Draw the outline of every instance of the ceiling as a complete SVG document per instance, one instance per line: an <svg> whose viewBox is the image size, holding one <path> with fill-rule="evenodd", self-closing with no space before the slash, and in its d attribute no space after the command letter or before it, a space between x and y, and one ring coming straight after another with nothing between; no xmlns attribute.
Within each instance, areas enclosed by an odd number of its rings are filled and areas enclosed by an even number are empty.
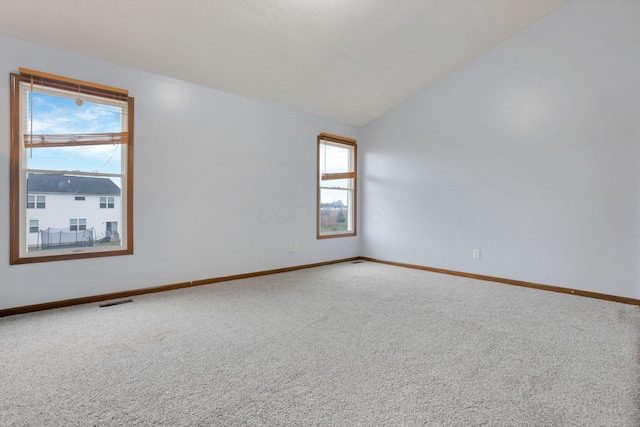
<svg viewBox="0 0 640 427"><path fill-rule="evenodd" d="M110 62L155 73L333 119L357 126L363 126L452 71L462 66L570 0L171 0L0 0L0 32ZM117 86L116 82L100 82Z"/></svg>

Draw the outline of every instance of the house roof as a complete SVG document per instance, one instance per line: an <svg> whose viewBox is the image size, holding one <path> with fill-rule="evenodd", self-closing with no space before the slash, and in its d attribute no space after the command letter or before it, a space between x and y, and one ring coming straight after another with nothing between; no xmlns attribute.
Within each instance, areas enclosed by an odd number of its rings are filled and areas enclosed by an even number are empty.
<svg viewBox="0 0 640 427"><path fill-rule="evenodd" d="M50 193L73 194L110 195L121 195L121 190L110 178L76 176L68 175L42 174L34 174L32 173L28 175L27 184L28 193Z"/></svg>

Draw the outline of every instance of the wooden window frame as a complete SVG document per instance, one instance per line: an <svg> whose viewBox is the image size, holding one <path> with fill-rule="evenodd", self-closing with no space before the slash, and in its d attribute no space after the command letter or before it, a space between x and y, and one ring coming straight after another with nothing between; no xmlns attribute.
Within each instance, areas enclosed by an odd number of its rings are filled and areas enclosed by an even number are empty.
<svg viewBox="0 0 640 427"><path fill-rule="evenodd" d="M134 137L134 98L129 96L128 91L112 87L20 68L20 74L10 73L10 228L9 239L10 265L112 256L129 255L134 253L133 239L134 233L133 221ZM59 251L51 251L50 255L31 254L21 247L21 239L26 239L29 235L23 236L24 230L28 229L26 210L26 180L21 177L23 173L22 161L28 139L21 128L21 93L21 83L33 82L41 87L72 92L78 92L107 100L118 100L127 104L127 130L121 134L119 143L123 145L126 161L123 165L126 179L122 181L123 202L127 204L122 213L122 221L127 230L122 249L94 248ZM96 140L72 144L79 145L105 144L106 136L98 135ZM49 146L71 146L68 142L52 140ZM29 140L30 144L35 147L37 142Z"/></svg>
<svg viewBox="0 0 640 427"><path fill-rule="evenodd" d="M327 133L320 133L317 138L317 199L316 222L316 229L317 239L352 237L357 235L357 140ZM335 179L353 179L353 187L351 190L353 193L353 205L352 209L353 221L353 230L342 233L321 234L321 202L322 180L331 180ZM353 172L339 173L322 173L321 168L321 144L326 141L347 146L353 149Z"/></svg>

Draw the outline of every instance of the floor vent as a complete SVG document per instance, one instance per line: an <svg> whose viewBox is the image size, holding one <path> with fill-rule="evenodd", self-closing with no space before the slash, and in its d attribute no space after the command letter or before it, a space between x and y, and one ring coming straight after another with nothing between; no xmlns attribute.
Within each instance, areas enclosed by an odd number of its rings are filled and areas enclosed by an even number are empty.
<svg viewBox="0 0 640 427"><path fill-rule="evenodd" d="M100 308L113 306L122 304L134 302L133 301L132 299L127 299L125 300L115 301L102 304L99 305Z"/></svg>
<svg viewBox="0 0 640 427"><path fill-rule="evenodd" d="M357 261L353 261L350 263L355 264L357 264L365 262L361 260L355 260Z"/></svg>

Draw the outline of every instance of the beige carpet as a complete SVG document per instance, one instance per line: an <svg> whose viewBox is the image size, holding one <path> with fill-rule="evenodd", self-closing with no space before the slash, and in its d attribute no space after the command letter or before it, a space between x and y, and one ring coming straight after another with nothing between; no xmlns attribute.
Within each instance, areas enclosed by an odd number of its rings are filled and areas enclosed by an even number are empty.
<svg viewBox="0 0 640 427"><path fill-rule="evenodd" d="M640 320L639 307L364 262L359 264L349 263L137 297L132 303L105 308L90 304L0 319L0 426L331 426L516 425L640 426L638 349Z"/></svg>

